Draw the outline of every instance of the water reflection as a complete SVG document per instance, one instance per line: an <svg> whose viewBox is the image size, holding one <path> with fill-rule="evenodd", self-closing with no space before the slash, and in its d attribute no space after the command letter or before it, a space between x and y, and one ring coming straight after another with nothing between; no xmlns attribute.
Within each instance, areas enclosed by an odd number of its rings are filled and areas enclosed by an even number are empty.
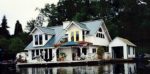
<svg viewBox="0 0 150 74"><path fill-rule="evenodd" d="M136 72L136 64L134 63L128 63L124 64L109 64L98 66L83 66L67 67L57 67L49 68L51 67L37 68L20 68L19 72L22 74L135 74Z"/></svg>

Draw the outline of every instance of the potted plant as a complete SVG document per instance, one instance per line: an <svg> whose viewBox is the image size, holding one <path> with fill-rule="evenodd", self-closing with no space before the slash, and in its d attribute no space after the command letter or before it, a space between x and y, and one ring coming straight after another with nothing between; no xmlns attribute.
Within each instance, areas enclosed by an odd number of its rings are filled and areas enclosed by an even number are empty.
<svg viewBox="0 0 150 74"><path fill-rule="evenodd" d="M98 57L98 59L102 59L104 52L104 48L102 47L98 47L97 51Z"/></svg>
<svg viewBox="0 0 150 74"><path fill-rule="evenodd" d="M66 53L62 52L58 54L61 56L59 57L61 61L65 61L64 60L66 57L67 56Z"/></svg>

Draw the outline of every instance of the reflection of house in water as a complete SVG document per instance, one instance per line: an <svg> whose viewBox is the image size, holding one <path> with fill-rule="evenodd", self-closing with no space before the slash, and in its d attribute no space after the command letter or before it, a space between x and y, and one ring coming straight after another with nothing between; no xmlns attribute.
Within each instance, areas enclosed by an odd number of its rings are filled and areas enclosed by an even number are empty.
<svg viewBox="0 0 150 74"><path fill-rule="evenodd" d="M85 66L69 67L61 67L47 68L48 67L40 68L32 68L22 69L20 70L24 72L21 73L30 74L102 74L100 73L105 74L132 74L136 73L136 64L134 63L128 63L124 64L109 64L97 66Z"/></svg>
<svg viewBox="0 0 150 74"><path fill-rule="evenodd" d="M134 63L127 63L125 64L117 64L109 65L105 65L103 68L104 73L109 74L132 74L136 73L136 64Z"/></svg>

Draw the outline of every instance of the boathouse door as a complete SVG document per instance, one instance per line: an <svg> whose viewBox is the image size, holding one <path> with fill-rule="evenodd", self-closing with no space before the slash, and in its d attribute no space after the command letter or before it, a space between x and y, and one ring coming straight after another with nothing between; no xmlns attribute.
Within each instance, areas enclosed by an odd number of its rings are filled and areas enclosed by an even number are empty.
<svg viewBox="0 0 150 74"><path fill-rule="evenodd" d="M123 58L123 46L120 46L116 47L112 47L113 53L113 58Z"/></svg>

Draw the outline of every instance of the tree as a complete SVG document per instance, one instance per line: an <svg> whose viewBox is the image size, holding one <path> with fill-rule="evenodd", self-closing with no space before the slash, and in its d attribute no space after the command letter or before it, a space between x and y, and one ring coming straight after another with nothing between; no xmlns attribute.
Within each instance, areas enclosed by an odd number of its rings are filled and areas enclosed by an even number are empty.
<svg viewBox="0 0 150 74"><path fill-rule="evenodd" d="M22 51L23 51L24 47L24 43L23 42L20 38L16 37L15 38L11 38L10 40L9 51L8 50L9 54L9 55L13 56L10 58L14 58L16 55L18 53Z"/></svg>
<svg viewBox="0 0 150 74"><path fill-rule="evenodd" d="M5 37L8 38L10 37L9 31L6 29L10 27L7 26L7 20L5 16L4 16L2 20L1 26L2 26L0 29L0 35Z"/></svg>
<svg viewBox="0 0 150 74"><path fill-rule="evenodd" d="M9 28L7 25L7 21L6 16L3 16L2 22L1 25L3 29L5 29Z"/></svg>
<svg viewBox="0 0 150 74"><path fill-rule="evenodd" d="M15 36L20 34L23 33L22 26L19 21L20 20L17 20L15 26L15 30L14 34Z"/></svg>
<svg viewBox="0 0 150 74"><path fill-rule="evenodd" d="M26 27L29 32L30 32L34 29L36 22L35 20L31 20L27 22L27 26Z"/></svg>

